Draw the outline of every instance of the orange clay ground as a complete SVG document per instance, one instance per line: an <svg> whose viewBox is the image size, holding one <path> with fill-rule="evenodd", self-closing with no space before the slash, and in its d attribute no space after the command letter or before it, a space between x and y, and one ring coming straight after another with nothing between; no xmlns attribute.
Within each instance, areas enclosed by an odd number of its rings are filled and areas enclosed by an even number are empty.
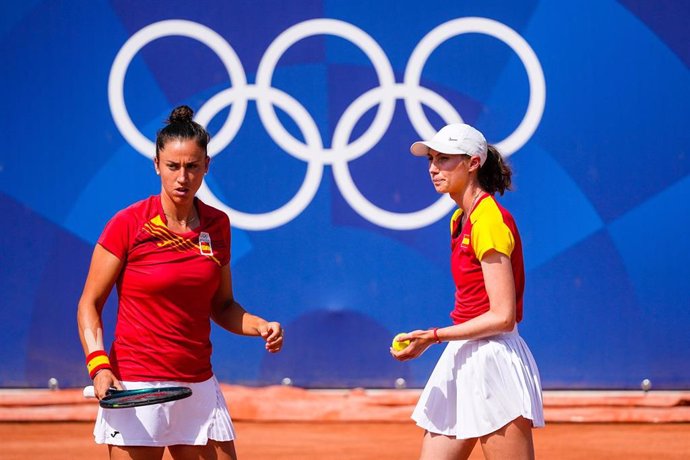
<svg viewBox="0 0 690 460"><path fill-rule="evenodd" d="M241 460L277 459L416 459L419 451L422 432L408 418L419 394L419 390L378 390L309 391L287 387L252 388L223 385L223 391L230 408L238 436L236 447ZM544 398L547 427L533 432L538 459L628 459L690 459L690 392L545 392ZM0 390L0 458L4 460L46 458L57 460L107 458L107 448L93 444L91 432L96 406L95 401L82 399L80 388L65 390ZM477 446L471 458L484 458Z"/></svg>

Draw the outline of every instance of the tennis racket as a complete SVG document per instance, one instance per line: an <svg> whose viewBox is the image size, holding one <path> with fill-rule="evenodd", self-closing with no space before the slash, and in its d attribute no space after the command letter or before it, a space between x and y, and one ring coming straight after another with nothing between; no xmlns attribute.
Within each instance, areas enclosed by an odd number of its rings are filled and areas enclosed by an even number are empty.
<svg viewBox="0 0 690 460"><path fill-rule="evenodd" d="M192 391L189 387L175 386L168 386L170 387L148 388L128 390L121 390L111 389L107 392L106 396L99 401L99 405L104 408L112 409L138 407L183 399L192 395ZM95 397L94 386L86 386L83 391L84 397L91 398Z"/></svg>

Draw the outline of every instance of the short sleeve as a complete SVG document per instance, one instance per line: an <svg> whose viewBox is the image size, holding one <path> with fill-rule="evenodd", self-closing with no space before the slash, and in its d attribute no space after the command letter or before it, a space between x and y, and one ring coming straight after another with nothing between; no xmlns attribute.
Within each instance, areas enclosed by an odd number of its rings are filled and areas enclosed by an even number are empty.
<svg viewBox="0 0 690 460"><path fill-rule="evenodd" d="M223 213L222 217L222 221L221 229L222 235L224 242L223 247L226 249L219 255L220 265L223 266L227 265L230 261L231 257L231 228L229 219L227 214Z"/></svg>
<svg viewBox="0 0 690 460"><path fill-rule="evenodd" d="M515 237L513 233L504 221L501 212L494 205L493 209L488 209L479 216L476 222L473 223L471 235L471 243L477 259L482 260L484 256L488 251L493 250L510 257L515 246Z"/></svg>
<svg viewBox="0 0 690 460"><path fill-rule="evenodd" d="M98 241L99 244L121 260L126 260L130 246L132 231L132 218L124 211L120 211L107 223Z"/></svg>

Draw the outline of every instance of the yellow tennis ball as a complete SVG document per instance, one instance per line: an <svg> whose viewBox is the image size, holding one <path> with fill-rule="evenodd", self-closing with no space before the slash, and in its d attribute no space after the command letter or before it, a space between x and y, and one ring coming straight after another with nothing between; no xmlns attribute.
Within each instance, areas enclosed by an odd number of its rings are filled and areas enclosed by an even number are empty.
<svg viewBox="0 0 690 460"><path fill-rule="evenodd" d="M392 348L396 351L400 351L404 349L410 344L410 340L398 341L398 338L402 336L406 335L406 333L398 333L394 338L392 342Z"/></svg>

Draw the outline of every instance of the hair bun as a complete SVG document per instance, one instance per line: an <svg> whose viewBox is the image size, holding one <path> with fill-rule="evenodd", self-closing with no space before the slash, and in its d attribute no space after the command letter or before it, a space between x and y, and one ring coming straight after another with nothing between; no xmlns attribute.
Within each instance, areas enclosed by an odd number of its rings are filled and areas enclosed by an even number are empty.
<svg viewBox="0 0 690 460"><path fill-rule="evenodd" d="M167 122L168 124L181 123L188 123L193 121L193 116L194 112L191 108L185 105L183 105L175 108L171 113Z"/></svg>

